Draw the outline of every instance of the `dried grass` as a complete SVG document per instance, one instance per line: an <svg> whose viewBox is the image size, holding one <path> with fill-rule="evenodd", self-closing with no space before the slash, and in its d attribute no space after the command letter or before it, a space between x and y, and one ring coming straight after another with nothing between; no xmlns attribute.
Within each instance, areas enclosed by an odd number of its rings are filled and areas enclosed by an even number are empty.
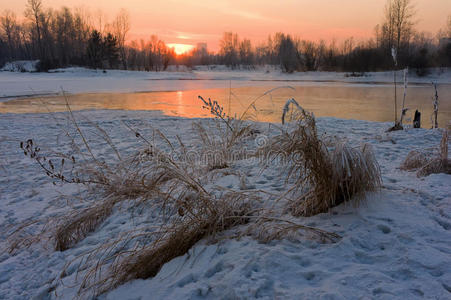
<svg viewBox="0 0 451 300"><path fill-rule="evenodd" d="M42 240L42 234L29 234L26 230L39 223L39 220L32 220L30 221L24 222L14 228L14 226L7 226L7 228L3 228L1 234L2 235L7 237L4 249L0 249L0 251L5 251L11 254L15 254L19 249L24 248L30 247L31 245L36 243Z"/></svg>
<svg viewBox="0 0 451 300"><path fill-rule="evenodd" d="M410 171L415 170L427 164L427 158L425 154L415 150L411 150L408 154L406 158L402 164L401 163L400 169L406 171Z"/></svg>
<svg viewBox="0 0 451 300"><path fill-rule="evenodd" d="M166 193L161 192L161 187L169 181L174 174L167 171L166 165L173 162L168 154L155 145L151 144L132 155L122 158L107 133L98 126L93 126L113 150L117 158L117 162L107 163L96 158L83 132L76 121L71 122L81 141L82 148L77 142L77 136L72 136L67 129L65 133L71 142L72 148L67 154L54 152L42 153L41 149L31 140L19 144L26 155L35 160L42 169L54 182L73 183L86 185L88 189L88 196L97 200L91 207L72 210L60 217L49 218L39 223L45 223L40 237L46 237L54 242L56 250L63 251L73 246L92 232L111 214L115 205L125 200L133 199L139 203L147 202L156 198L163 198L167 197ZM27 247L40 240L29 237L25 232L35 222L25 226L18 226L17 230L10 234L8 239L11 251L21 246ZM169 143L166 138L162 143ZM75 118L71 112L70 119ZM141 137L138 133L134 132L137 137Z"/></svg>
<svg viewBox="0 0 451 300"><path fill-rule="evenodd" d="M313 227L300 224L290 220L268 216L259 216L255 219L255 223L248 227L246 233L254 237L261 242L266 243L272 241L299 237L299 236L303 237L307 234L310 238L318 240L323 243L336 243L341 237L337 234L333 233Z"/></svg>
<svg viewBox="0 0 451 300"><path fill-rule="evenodd" d="M351 200L357 206L367 191L377 190L381 184L380 168L369 145L363 145L361 149L357 149L335 139L328 141L328 147L324 140L317 135L316 121L313 115L307 112L295 103L298 108L297 121L294 130L283 130L281 134L275 138L266 150L266 154L270 157L286 157L287 179L294 180L295 190L303 190L301 196L289 203L289 208L294 216L310 216L326 212L332 207ZM293 103L294 99L290 99L286 106ZM284 108L283 118L286 113Z"/></svg>
<svg viewBox="0 0 451 300"><path fill-rule="evenodd" d="M219 169L228 168L233 161L238 161L245 155L239 148L247 138L253 136L256 131L251 124L244 121L234 120L230 120L229 124L233 130L229 130L222 128L220 122L214 122L214 126L207 128L203 126L200 122L193 122L193 128L197 133L201 141L202 147L200 151L200 164L206 166L208 171Z"/></svg>
<svg viewBox="0 0 451 300"><path fill-rule="evenodd" d="M213 176L222 168L230 166L230 161L240 159L232 156L256 131L248 122L231 118L225 119L220 108L216 108L222 117L215 123L216 127L205 127L198 123L194 123L194 128L199 134L202 152L219 151L219 160L207 161L207 170L200 170L204 161L190 160L184 155L174 157L162 149L169 148L174 151L181 149L183 155L189 151L179 137L180 149L176 148L160 131L154 129L154 134L160 138L160 146L154 141L150 142L140 133L126 124L136 137L145 141L146 147L130 156L121 156L106 132L95 126L116 155L116 163L107 163L96 157L86 138L71 113L70 114L81 144L77 144L77 139L69 134L74 150L82 159L76 161L72 154L61 154L67 162L57 166L32 143L22 145L26 154L36 160L51 179L66 182L84 184L89 187L88 191L97 200L91 208L75 209L64 215L46 222L42 235L54 242L56 250L63 251L72 247L96 229L118 208L118 204L131 199L131 208L141 205L148 207L158 204L164 215L158 230L137 229L128 236L120 235L116 240L106 242L79 257L77 270L84 273L79 295L94 291L102 293L130 280L155 276L164 264L176 257L183 255L200 240L213 237L234 227L247 224L243 230L239 230L238 236L250 235L264 241L283 238L301 231L308 232L324 242L335 242L340 236L277 217L280 213L267 211L260 206L259 192L234 191L223 189L207 189L205 178ZM291 205L294 214L311 215L324 210L324 200L329 205L346 200L372 187L369 182L378 164L372 164L372 153L366 147L360 153L344 144L336 143L332 153L317 135L314 117L302 110L297 129L291 132L287 131L275 138L272 150L288 152L300 160L290 166L290 173L297 181L297 185L310 184L313 192L304 195ZM12 241L29 245L39 239L29 240L19 238L22 227L12 235ZM64 169L70 162L72 167L68 175Z"/></svg>
<svg viewBox="0 0 451 300"><path fill-rule="evenodd" d="M417 173L417 177L424 177L428 176L432 174L438 174L440 173L451 174L451 166L448 161L444 160L440 158L433 158L425 165L420 168Z"/></svg>
<svg viewBox="0 0 451 300"><path fill-rule="evenodd" d="M246 138L252 137L259 132L251 122L244 120L249 115L245 113L239 118L234 118L225 114L223 107L216 101L212 101L209 97L207 102L202 96L197 96L203 102L203 108L210 111L211 115L215 117L213 125L207 128L203 126L200 122L193 122L193 128L199 136L202 143L202 152L201 163L207 166L209 170L228 168L231 162L241 159L240 152L236 151Z"/></svg>
<svg viewBox="0 0 451 300"><path fill-rule="evenodd" d="M251 205L243 195L238 193L224 195L221 199L205 199L199 202L206 202L208 206L203 209L197 207L194 209L186 209L187 213L180 222L174 224L170 224L162 230L163 234L152 243L137 251L128 256L110 269L107 282L104 283L100 291L105 291L131 280L140 278L144 279L155 276L164 264L176 257L186 254L191 247L204 238L213 236L217 233L248 222L248 216L251 212Z"/></svg>
<svg viewBox="0 0 451 300"><path fill-rule="evenodd" d="M448 131L445 129L443 132L439 150L438 154L432 155L417 151L410 151L405 159L400 166L400 169L406 171L417 171L416 173L417 177L425 177L434 174L440 173L451 174L451 164L448 158Z"/></svg>
<svg viewBox="0 0 451 300"><path fill-rule="evenodd" d="M101 204L79 211L77 210L64 218L65 222L57 226L54 234L55 246L55 250L60 251L64 251L72 247L79 241L86 237L90 233L94 231L107 217L111 215L114 204L114 201L110 200L104 200Z"/></svg>

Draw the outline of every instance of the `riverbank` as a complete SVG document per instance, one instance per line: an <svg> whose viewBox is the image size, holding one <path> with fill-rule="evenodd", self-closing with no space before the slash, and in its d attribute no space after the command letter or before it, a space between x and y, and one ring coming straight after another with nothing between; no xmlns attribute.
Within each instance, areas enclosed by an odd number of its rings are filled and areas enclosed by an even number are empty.
<svg viewBox="0 0 451 300"><path fill-rule="evenodd" d="M18 97L52 95L59 94L63 90L71 94L84 93L120 93L191 90L195 89L234 88L248 86L289 85L326 85L331 83L360 84L372 85L377 84L386 84L391 85L393 81L393 72L372 72L366 73L362 76L354 77L351 73L328 72L296 72L291 74L283 73L276 68L262 67L255 70L232 70L219 66L215 68L200 67L196 70L189 71L184 69L179 73L176 68L170 72L150 72L109 70L105 73L101 70L93 70L82 68L71 68L52 70L48 73L6 72L0 72L0 101ZM451 70L431 70L431 75L419 77L412 73L409 77L409 84L429 84L433 81L439 84L449 84L451 80ZM399 70L398 81L402 84L402 71Z"/></svg>
<svg viewBox="0 0 451 300"><path fill-rule="evenodd" d="M203 240L199 242L184 255L167 262L154 278L133 280L101 296L100 299L134 299L152 297L162 299L265 298L322 298L345 299L377 298L406 299L426 298L447 299L451 291L451 274L447 268L451 263L451 204L450 175L436 174L418 179L414 173L402 171L398 168L409 151L438 147L441 137L441 130L412 129L388 133L384 131L392 124L331 118L318 118L319 132L345 139L356 146L364 142L371 145L381 168L383 183L381 191L369 194L366 203L358 208L341 205L324 214L295 218L287 214L283 216L299 224L315 227L340 235L341 239L335 243L324 243L308 236L286 237L266 243L260 243L250 237L219 239L214 243ZM63 152L70 149L70 141L65 138L66 113L51 114L1 114L0 119L0 229L0 243L2 250L7 247L5 230L21 224L63 215L74 208L81 209L95 204L98 198L85 198L86 187L72 184L54 184L30 158L25 156L19 147L20 142L32 138L44 151L50 149ZM36 243L27 248L20 248L13 254L3 251L0 257L0 298L11 299L37 298L42 299L72 299L80 286L85 270L72 267L62 271L71 261L130 230L158 225L158 216L152 207L141 210L128 210L126 204L115 208L110 216L95 231L66 251L55 251L52 244ZM192 127L193 119L169 117L154 111L122 111L121 110L74 112L79 127L93 142L93 152L107 162L113 162L115 155L104 142L99 142L92 121L105 130L120 153L125 156L143 147L143 143L123 123L130 124L145 137L151 138L155 129L159 129L174 145L178 144L177 134L187 146L198 140L198 132ZM239 192L243 187L241 176L245 177L244 188L263 194L269 208L287 187L279 167L275 165L262 171L260 166L250 161L237 159L225 172L219 172L210 178L209 189L216 185ZM257 141L264 141L261 136L269 136L281 124L255 123L261 135ZM37 235L42 229L42 222L29 227L28 234ZM206 127L211 120L202 118L201 123Z"/></svg>

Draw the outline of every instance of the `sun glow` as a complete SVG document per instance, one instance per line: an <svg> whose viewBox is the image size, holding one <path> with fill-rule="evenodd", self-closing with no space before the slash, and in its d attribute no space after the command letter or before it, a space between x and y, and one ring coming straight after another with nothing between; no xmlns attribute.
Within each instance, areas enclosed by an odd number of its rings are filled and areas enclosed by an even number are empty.
<svg viewBox="0 0 451 300"><path fill-rule="evenodd" d="M179 55L184 54L188 52L194 48L194 46L193 45L185 44L172 43L168 43L167 45L169 48L173 48L176 54Z"/></svg>

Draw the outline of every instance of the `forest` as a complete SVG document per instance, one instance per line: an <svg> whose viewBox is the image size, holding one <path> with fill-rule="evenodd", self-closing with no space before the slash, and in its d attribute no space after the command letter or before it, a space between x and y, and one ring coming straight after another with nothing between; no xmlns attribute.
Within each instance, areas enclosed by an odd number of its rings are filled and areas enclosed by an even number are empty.
<svg viewBox="0 0 451 300"><path fill-rule="evenodd" d="M38 71L47 71L51 69L72 66L82 66L97 69L115 69L153 71L164 71L170 65L184 65L188 67L199 65L225 65L234 69L251 69L261 65L274 65L289 73L296 71L334 71L351 72L357 75L365 72L410 67L420 76L427 74L429 68L442 68L451 66L451 15L443 23L443 28L434 34L417 30L416 26L418 14L411 0L387 0L381 22L374 27L374 36L364 41L356 41L351 37L343 41L311 41L280 32L268 36L266 41L255 43L232 32L225 32L222 37L219 51L211 52L205 47L198 47L187 53L178 55L160 39L155 35L149 34L150 39L132 40L128 39L132 21L127 11L122 8L111 22L105 22L101 15L94 17L86 10L63 7L56 9L45 8L42 0L28 0L23 18L8 10L3 11L0 17L0 67L9 61L22 60L39 60ZM395 66L392 57L392 50L397 52L397 61Z"/></svg>

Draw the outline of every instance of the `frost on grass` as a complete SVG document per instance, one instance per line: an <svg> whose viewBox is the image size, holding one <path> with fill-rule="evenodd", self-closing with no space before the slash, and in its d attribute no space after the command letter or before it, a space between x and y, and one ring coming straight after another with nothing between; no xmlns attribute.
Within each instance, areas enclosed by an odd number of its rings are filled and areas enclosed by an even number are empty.
<svg viewBox="0 0 451 300"><path fill-rule="evenodd" d="M440 146L436 154L434 154L413 150L408 153L407 156L400 166L400 169L406 171L416 171L417 177L425 177L434 174L440 173L451 174L451 166L450 162L448 158L448 130L443 130Z"/></svg>
<svg viewBox="0 0 451 300"><path fill-rule="evenodd" d="M21 150L28 157L35 161L44 173L55 183L85 185L87 194L95 200L88 206L70 208L64 213L16 227L9 236L11 252L40 242L52 245L56 251L65 251L76 246L91 233L99 229L105 221L124 207L129 211L140 210L144 207L159 212L158 221L149 228L145 226L123 233L76 257L60 274L63 279L75 265L82 278L79 288L79 295L84 296L102 293L130 280L155 276L166 262L185 253L200 240L214 241L214 237L231 238L247 235L264 242L284 238L304 232L310 237L327 243L337 241L340 237L336 234L283 218L284 212L266 208L263 204L268 195L260 191L233 190L212 185L219 173L240 175L240 181L245 181L244 175L233 170L233 164L256 153L255 137L259 132L253 122L226 116L218 104L209 100L205 105L216 118L209 123L214 126L206 126L198 122L192 126L198 138L193 145L186 145L178 135L175 143L154 127L149 138L129 124L124 124L143 146L130 154L125 155L119 152L105 130L90 122L96 133L115 155L115 159L105 161L92 146L68 106L68 120L73 128L65 131L71 146L69 151L41 150L36 141L28 140L20 144ZM40 226L42 232L32 238L27 233L28 226ZM187 155L193 151L201 154L193 157ZM249 152L239 150L249 148Z"/></svg>
<svg viewBox="0 0 451 300"><path fill-rule="evenodd" d="M288 173L287 180L293 180L295 184L293 189L301 191L299 195L289 203L289 208L294 216L310 216L326 212L331 208L345 202L351 201L354 205L358 205L367 192L379 189L381 185L381 175L379 166L369 145L365 144L359 149L352 147L346 143L334 138L326 140L318 135L314 116L303 109L294 99L290 99L285 106L282 117L284 123L290 103L297 109L290 118L295 120L294 128L283 129L280 135L276 136L264 151L269 158L285 158L285 165Z"/></svg>

